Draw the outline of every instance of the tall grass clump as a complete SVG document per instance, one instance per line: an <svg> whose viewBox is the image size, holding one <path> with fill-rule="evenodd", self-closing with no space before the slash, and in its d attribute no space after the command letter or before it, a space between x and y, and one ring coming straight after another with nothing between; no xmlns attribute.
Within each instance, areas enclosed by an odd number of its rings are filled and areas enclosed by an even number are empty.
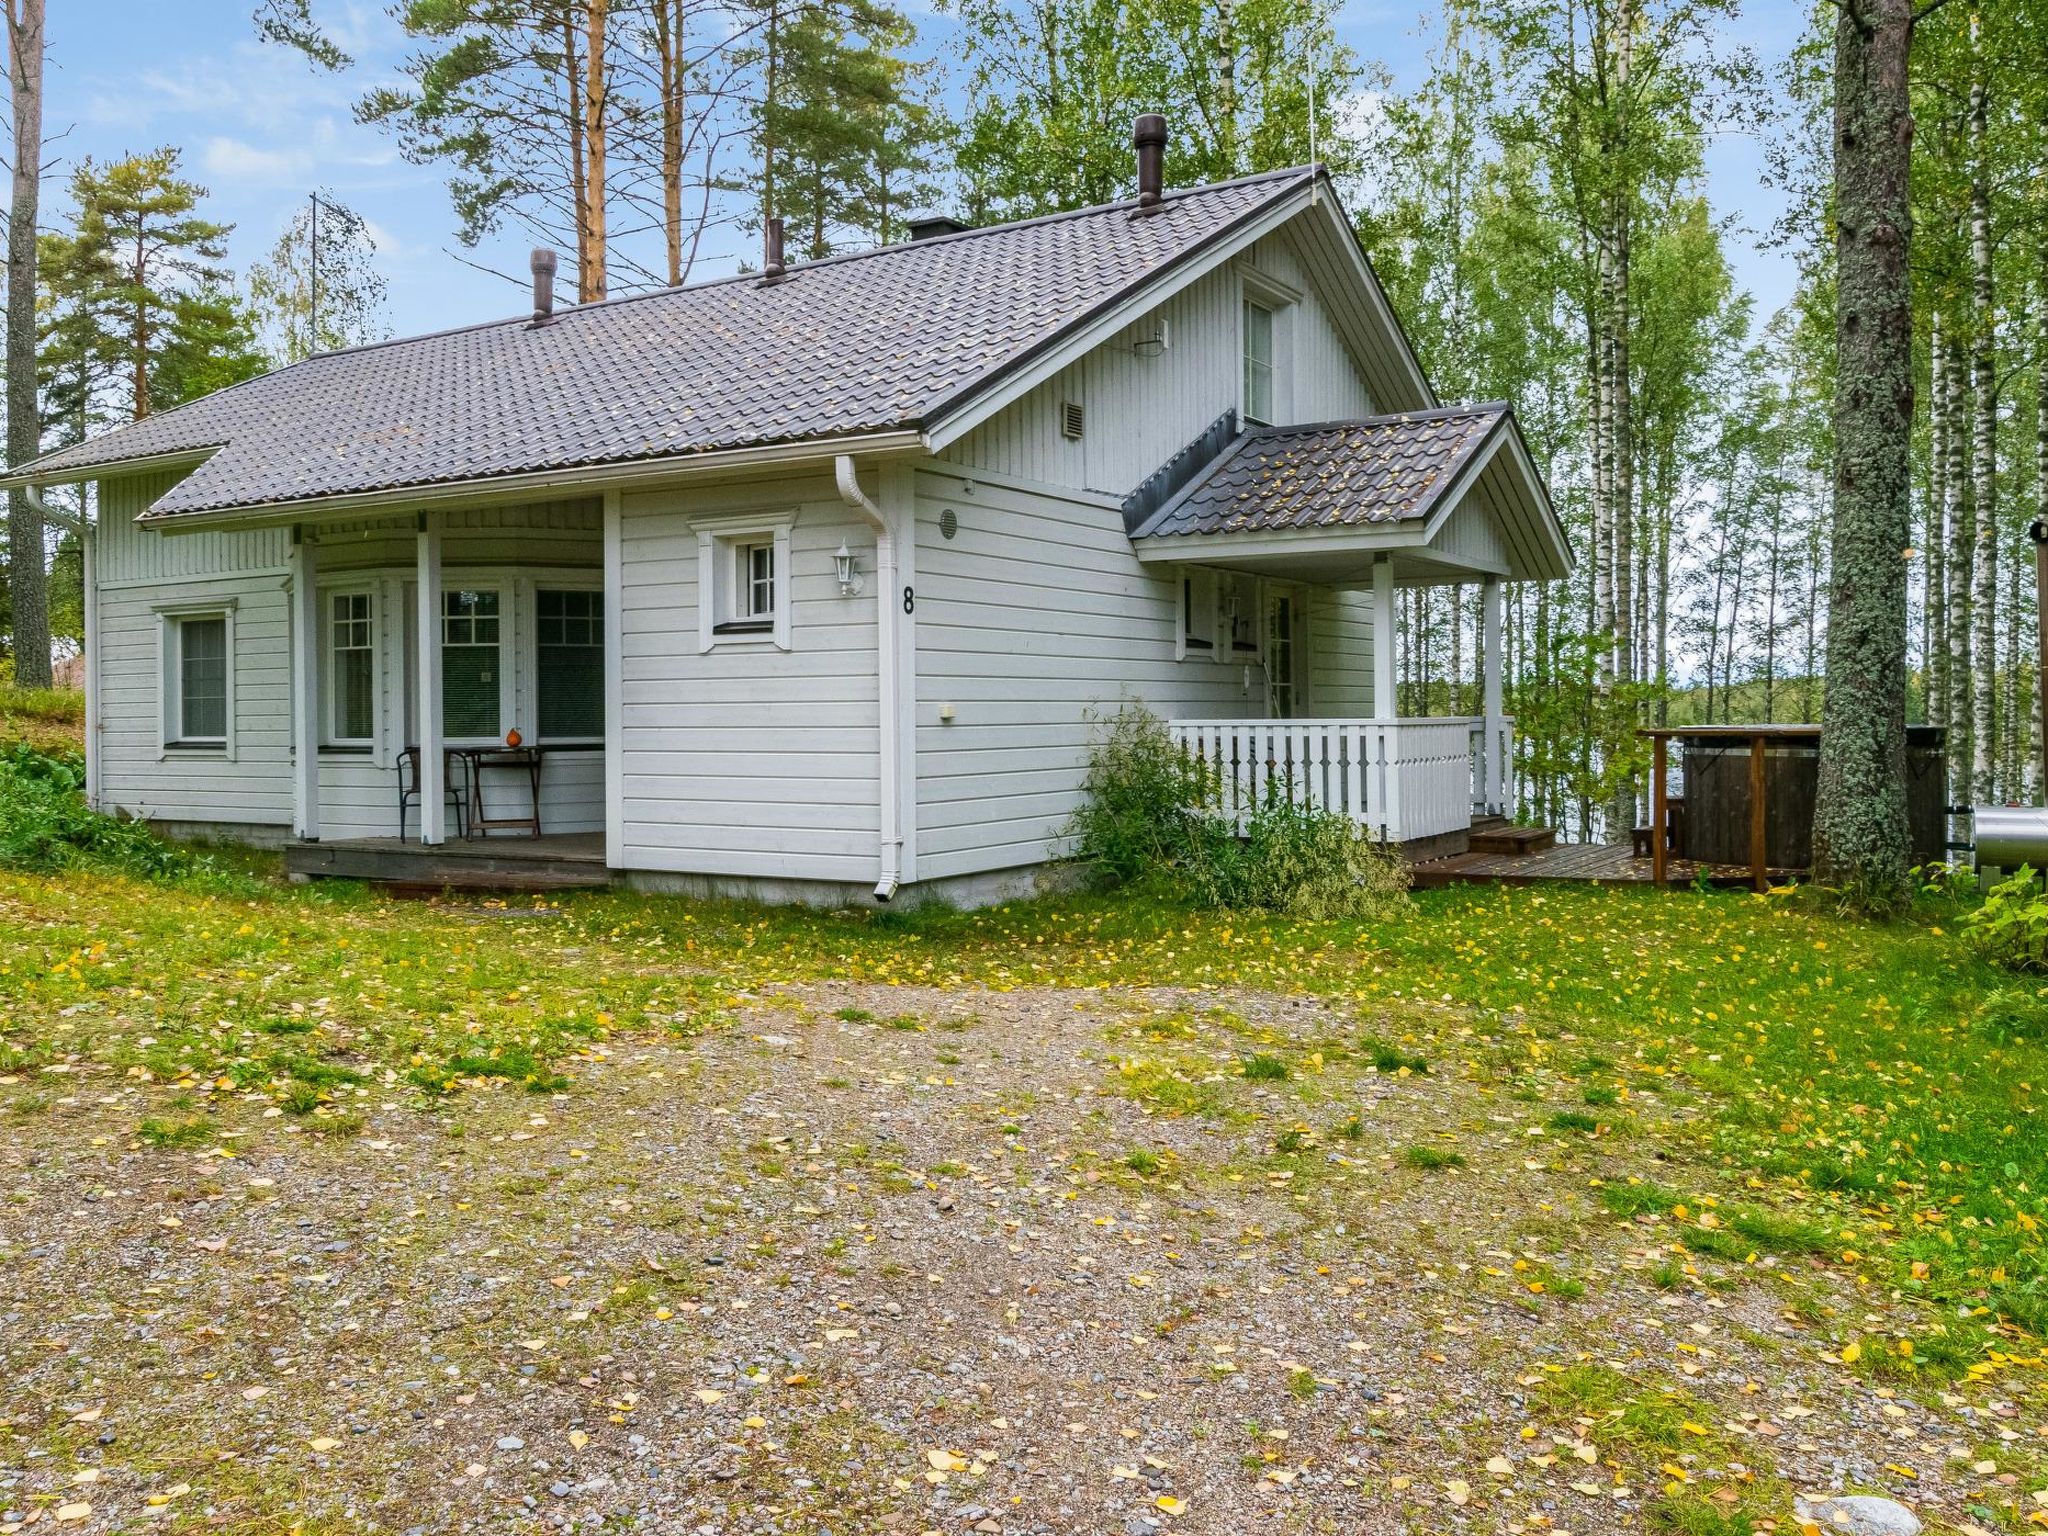
<svg viewBox="0 0 2048 1536"><path fill-rule="evenodd" d="M184 875L200 863L190 854L157 838L145 823L97 813L84 802L84 760L75 752L44 753L23 742L0 753L0 866L22 869L96 868L157 877Z"/></svg>
<svg viewBox="0 0 2048 1536"><path fill-rule="evenodd" d="M1292 802L1276 783L1239 829L1212 812L1217 798L1215 775L1181 751L1162 720L1140 706L1129 705L1099 722L1086 782L1086 799L1069 824L1075 851L1104 885L1150 884L1171 889L1204 906L1236 910L1265 910L1312 918L1370 917L1405 899L1409 876L1397 852L1376 841L1346 817Z"/></svg>

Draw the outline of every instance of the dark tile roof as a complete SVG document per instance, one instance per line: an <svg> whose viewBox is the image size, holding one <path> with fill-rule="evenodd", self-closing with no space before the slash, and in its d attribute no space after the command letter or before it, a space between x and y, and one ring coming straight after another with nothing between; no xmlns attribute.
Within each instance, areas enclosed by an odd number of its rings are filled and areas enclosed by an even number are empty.
<svg viewBox="0 0 2048 1536"><path fill-rule="evenodd" d="M1129 202L796 265L776 282L745 276L558 311L545 326L509 320L320 356L47 456L24 469L42 475L208 448L220 449L144 515L155 517L920 426L1161 272L1305 185L1311 173L1297 169L1169 194L1160 211L1138 218Z"/></svg>
<svg viewBox="0 0 2048 1536"><path fill-rule="evenodd" d="M1134 538L1305 529L1428 518L1461 471L1510 417L1504 402L1300 426L1255 428L1247 431L1136 531Z"/></svg>

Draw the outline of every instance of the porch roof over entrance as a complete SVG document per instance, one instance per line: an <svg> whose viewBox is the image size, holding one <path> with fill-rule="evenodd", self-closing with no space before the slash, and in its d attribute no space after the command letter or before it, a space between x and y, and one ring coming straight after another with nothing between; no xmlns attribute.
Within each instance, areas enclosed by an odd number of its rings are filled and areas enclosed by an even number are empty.
<svg viewBox="0 0 2048 1536"><path fill-rule="evenodd" d="M1395 563L1402 580L1413 582L1468 580L1488 575L1513 579L1552 579L1568 574L1570 548L1507 403L1492 403L1242 432L1131 535L1141 558L1151 561L1191 561L1336 582L1365 580L1374 557L1402 552Z"/></svg>

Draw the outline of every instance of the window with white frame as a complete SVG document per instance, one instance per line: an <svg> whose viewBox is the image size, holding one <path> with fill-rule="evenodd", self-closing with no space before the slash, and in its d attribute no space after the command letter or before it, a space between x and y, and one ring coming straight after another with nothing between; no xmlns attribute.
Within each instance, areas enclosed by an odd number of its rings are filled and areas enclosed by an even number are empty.
<svg viewBox="0 0 2048 1536"><path fill-rule="evenodd" d="M224 749L228 745L232 715L231 628L229 613L223 611L171 614L164 619L165 671L165 741L168 746Z"/></svg>
<svg viewBox="0 0 2048 1536"><path fill-rule="evenodd" d="M328 741L337 746L368 746L375 734L376 685L374 615L371 592L334 592L329 595Z"/></svg>
<svg viewBox="0 0 2048 1536"><path fill-rule="evenodd" d="M772 539L734 540L732 547L733 571L731 579L734 598L727 626L767 629L773 626L777 604L775 544Z"/></svg>
<svg viewBox="0 0 2048 1536"><path fill-rule="evenodd" d="M1190 655L1213 655L1216 650L1217 628L1217 585L1214 572L1191 568L1183 573L1180 597L1180 635L1179 652L1183 658Z"/></svg>
<svg viewBox="0 0 2048 1536"><path fill-rule="evenodd" d="M1271 425L1275 418L1276 325L1274 308L1248 297L1243 304L1243 358L1242 413L1246 422L1256 425Z"/></svg>
<svg viewBox="0 0 2048 1536"><path fill-rule="evenodd" d="M501 730L503 673L501 593L493 588L448 588L442 595L442 645L443 733L448 739L497 738Z"/></svg>
<svg viewBox="0 0 2048 1536"><path fill-rule="evenodd" d="M602 738L604 728L603 594L590 589L554 589L542 587L535 590L535 644L536 714L542 741Z"/></svg>
<svg viewBox="0 0 2048 1536"><path fill-rule="evenodd" d="M714 518L698 524L699 554L700 650L724 644L746 645L766 642L787 650L791 644L791 531L792 515L765 521Z"/></svg>
<svg viewBox="0 0 2048 1536"><path fill-rule="evenodd" d="M1260 650L1260 627L1259 584L1257 577L1243 574L1229 576L1226 603L1230 651L1238 659L1256 657Z"/></svg>

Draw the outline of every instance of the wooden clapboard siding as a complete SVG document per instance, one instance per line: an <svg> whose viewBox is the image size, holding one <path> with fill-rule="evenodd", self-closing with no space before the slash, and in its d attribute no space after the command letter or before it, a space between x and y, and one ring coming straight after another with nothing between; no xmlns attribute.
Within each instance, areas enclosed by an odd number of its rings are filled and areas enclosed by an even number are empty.
<svg viewBox="0 0 2048 1536"><path fill-rule="evenodd" d="M1314 716L1341 718L1370 718L1374 715L1371 593L1326 589L1314 591L1308 604L1308 661L1309 687L1305 710Z"/></svg>
<svg viewBox="0 0 2048 1536"><path fill-rule="evenodd" d="M1241 400L1240 326L1247 271L1300 296L1287 321L1276 412L1286 421L1313 421L1372 414L1373 403L1343 339L1324 309L1290 232L1282 230L1257 243L1246 257L1192 284L947 449L946 460L1052 486L1123 496ZM1083 406L1084 432L1078 441L1061 435L1061 406L1069 402ZM1156 354L1149 345L1164 323L1169 346Z"/></svg>
<svg viewBox="0 0 2048 1536"><path fill-rule="evenodd" d="M920 879L944 878L1037 863L1057 853L1062 829L1081 798L1093 713L1113 712L1123 701L1139 701L1161 716L1227 718L1264 713L1265 679L1260 665L1202 655L1176 661L1179 574L1147 570L1133 555L1117 510L1088 499L935 468L917 475L917 771ZM1333 652L1311 662L1317 686L1346 701L1371 671L1369 634L1360 600L1319 587L1307 590L1311 651ZM954 538L943 536L940 518L950 508L957 522Z"/></svg>
<svg viewBox="0 0 2048 1536"><path fill-rule="evenodd" d="M873 535L822 478L710 490L668 489L625 494L620 509L623 590L620 613L622 863L638 870L872 883L877 865L877 690ZM791 510L791 650L753 644L698 650L698 536L691 519L755 512L771 516ZM842 540L859 553L868 586L861 595L841 596L832 556Z"/></svg>
<svg viewBox="0 0 2048 1536"><path fill-rule="evenodd" d="M133 517L177 480L174 473L109 479L100 486L97 572L102 801L109 807L167 820L216 825L289 825L292 818L287 530L275 529L166 534L134 525ZM375 744L370 752L322 751L320 767L322 834L336 838L396 835L397 754L404 745L408 595L415 550L411 516L325 527L318 534L320 583L372 591L378 688ZM161 607L214 602L233 605L234 754L162 751ZM445 568L545 569L596 573L600 557L598 504L588 499L444 513ZM543 775L542 817L549 831L580 834L603 829L603 751L552 753ZM515 579L512 644L515 714L532 730L529 592Z"/></svg>

